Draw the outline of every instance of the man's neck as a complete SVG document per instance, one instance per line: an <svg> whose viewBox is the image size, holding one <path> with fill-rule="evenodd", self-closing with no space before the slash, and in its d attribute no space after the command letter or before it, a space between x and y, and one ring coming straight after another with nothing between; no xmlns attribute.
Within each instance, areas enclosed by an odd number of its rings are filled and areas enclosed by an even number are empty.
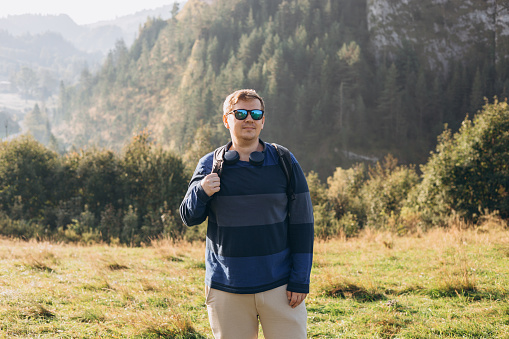
<svg viewBox="0 0 509 339"><path fill-rule="evenodd" d="M234 140L232 140L232 145L230 149L230 150L234 150L238 152L241 161L249 161L249 157L252 152L258 151L262 151L263 147L260 143L259 139L258 138L253 142L241 142Z"/></svg>

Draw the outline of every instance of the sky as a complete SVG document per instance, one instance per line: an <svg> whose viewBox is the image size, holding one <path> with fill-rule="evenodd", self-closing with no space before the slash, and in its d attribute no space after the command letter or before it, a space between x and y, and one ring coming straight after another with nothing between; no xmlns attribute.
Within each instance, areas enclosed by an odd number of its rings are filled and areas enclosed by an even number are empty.
<svg viewBox="0 0 509 339"><path fill-rule="evenodd" d="M67 14L79 25L94 23L99 21L115 19L115 18L135 13L145 9L154 9L166 5L172 5L176 0L125 0L121 1L117 0L2 0L2 4L0 7L0 18L10 15L31 14L40 14L44 15L51 14L55 15L62 14Z"/></svg>

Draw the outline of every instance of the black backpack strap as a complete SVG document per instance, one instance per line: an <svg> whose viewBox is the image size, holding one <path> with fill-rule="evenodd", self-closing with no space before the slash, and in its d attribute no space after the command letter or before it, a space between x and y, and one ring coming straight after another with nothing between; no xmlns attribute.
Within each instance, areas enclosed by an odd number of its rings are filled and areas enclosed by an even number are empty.
<svg viewBox="0 0 509 339"><path fill-rule="evenodd" d="M292 161L290 151L285 147L279 144L273 143L272 145L274 146L279 156L279 164L283 171L286 177L287 181L287 196L290 202L291 201L295 200L293 173Z"/></svg>
<svg viewBox="0 0 509 339"><path fill-rule="evenodd" d="M211 173L217 173L219 177L220 176L221 176L224 159L224 154L226 151L228 145L223 145L215 150L214 152L213 159L212 169Z"/></svg>

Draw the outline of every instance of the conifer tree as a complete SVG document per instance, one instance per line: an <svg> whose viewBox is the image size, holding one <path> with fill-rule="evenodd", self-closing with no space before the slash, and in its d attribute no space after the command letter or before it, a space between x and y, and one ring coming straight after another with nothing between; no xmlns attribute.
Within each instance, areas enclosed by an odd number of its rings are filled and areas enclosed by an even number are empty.
<svg viewBox="0 0 509 339"><path fill-rule="evenodd" d="M477 112L477 110L481 108L483 101L483 95L484 91L482 81L482 77L479 68L477 68L472 85L472 88L470 96L470 112L473 114Z"/></svg>
<svg viewBox="0 0 509 339"><path fill-rule="evenodd" d="M417 81L415 85L414 104L415 110L417 114L417 120L416 133L418 137L417 139L421 140L422 136L427 134L426 131L428 131L427 126L424 124L429 116L430 102L430 97L428 94L428 87L426 81L426 77L423 69L421 68L417 77Z"/></svg>
<svg viewBox="0 0 509 339"><path fill-rule="evenodd" d="M379 103L377 109L384 139L389 140L398 140L402 133L401 126L403 123L402 119L401 104L401 89L398 83L398 70L393 62L388 70L384 82L383 89L378 100Z"/></svg>

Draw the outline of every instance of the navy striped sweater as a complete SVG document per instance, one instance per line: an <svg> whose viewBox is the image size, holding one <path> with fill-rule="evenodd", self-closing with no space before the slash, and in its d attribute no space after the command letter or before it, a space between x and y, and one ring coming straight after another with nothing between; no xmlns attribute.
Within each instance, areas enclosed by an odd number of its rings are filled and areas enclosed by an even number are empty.
<svg viewBox="0 0 509 339"><path fill-rule="evenodd" d="M278 162L278 154L274 147L267 143L264 164L260 166L254 166L248 162L240 161L233 165L223 165L220 191L209 198L199 183L205 176L211 173L213 158L213 151L200 160L193 175L186 195L180 207L181 218L187 226L199 225L208 217L206 249L206 283L209 287L227 292L243 294L263 292L287 284L287 291L309 293L310 274L312 263L314 224L311 200L305 176L294 156L292 154L293 178L295 185L295 200L290 203L289 214L287 211L289 202L286 193L287 180Z"/></svg>

